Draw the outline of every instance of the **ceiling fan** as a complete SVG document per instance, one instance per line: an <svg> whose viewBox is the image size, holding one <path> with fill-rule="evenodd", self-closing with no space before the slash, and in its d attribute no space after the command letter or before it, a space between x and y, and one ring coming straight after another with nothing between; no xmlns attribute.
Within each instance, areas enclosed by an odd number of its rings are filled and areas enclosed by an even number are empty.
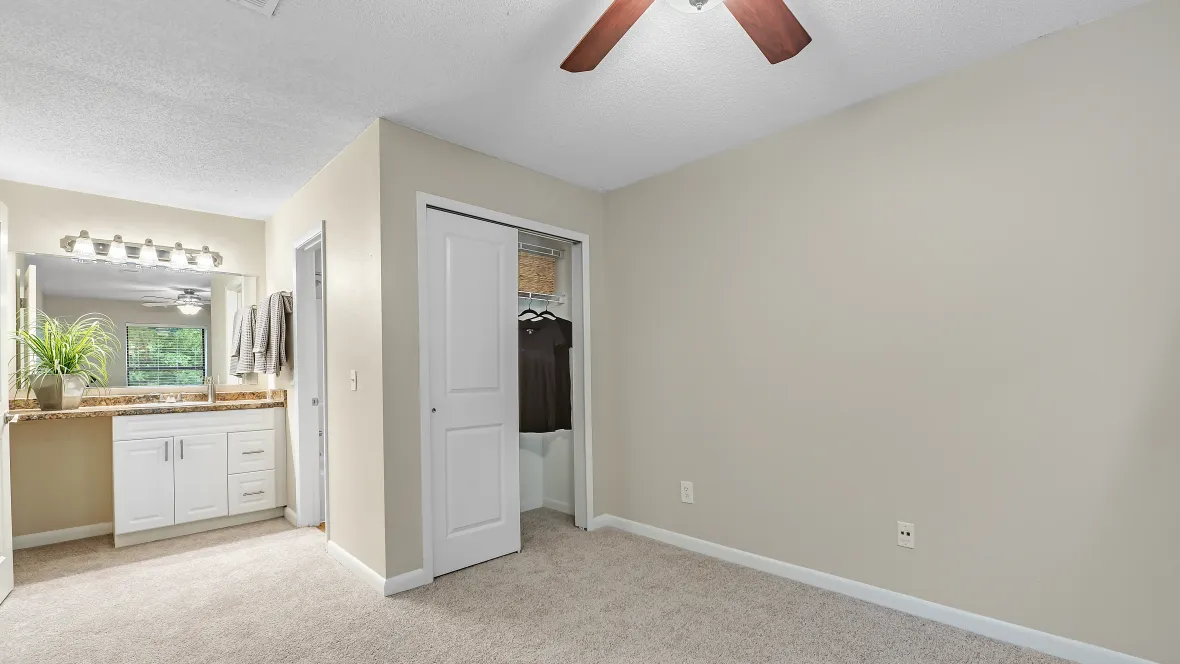
<svg viewBox="0 0 1180 664"><path fill-rule="evenodd" d="M183 315L194 315L209 305L191 288L180 289L180 294L175 298L170 298L159 296L144 296L140 299L145 300L142 305L146 307L177 307Z"/></svg>
<svg viewBox="0 0 1180 664"><path fill-rule="evenodd" d="M666 0L679 11L695 13L709 10L724 4L772 65L795 56L811 42L811 37L782 0ZM561 65L562 69L575 73L593 70L655 0L615 0L586 34Z"/></svg>

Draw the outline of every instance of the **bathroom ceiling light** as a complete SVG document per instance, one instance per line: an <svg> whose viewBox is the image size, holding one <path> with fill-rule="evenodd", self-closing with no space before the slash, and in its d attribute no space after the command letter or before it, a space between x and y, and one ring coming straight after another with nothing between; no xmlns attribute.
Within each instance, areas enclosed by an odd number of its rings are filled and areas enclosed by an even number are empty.
<svg viewBox="0 0 1180 664"><path fill-rule="evenodd" d="M90 237L89 232L83 229L73 243L72 252L76 261L85 262L93 261L97 256L93 240Z"/></svg>
<svg viewBox="0 0 1180 664"><path fill-rule="evenodd" d="M170 268L174 270L186 270L189 268L188 257L181 243L177 242L171 252L170 264Z"/></svg>
<svg viewBox="0 0 1180 664"><path fill-rule="evenodd" d="M59 244L61 248L79 262L103 261L118 265L133 265L153 267L165 262L171 268L179 270L196 269L203 271L211 271L221 267L223 261L221 255L204 245L200 251L184 249L180 243L176 243L162 262L159 257L158 249L149 238L142 243L126 242L121 235L115 235L113 240L93 238L84 229L77 236L69 235L62 238Z"/></svg>
<svg viewBox="0 0 1180 664"><path fill-rule="evenodd" d="M201 253L196 256L196 266L198 270L205 271L212 270L215 266L214 258L208 246L203 246Z"/></svg>
<svg viewBox="0 0 1180 664"><path fill-rule="evenodd" d="M126 263L128 259L125 245L122 239L121 235L115 235L107 251L107 259L111 262L117 264L122 264Z"/></svg>
<svg viewBox="0 0 1180 664"><path fill-rule="evenodd" d="M150 238L145 240L143 244L140 248L139 258L138 262L145 267L154 267L158 265L159 260L156 248Z"/></svg>

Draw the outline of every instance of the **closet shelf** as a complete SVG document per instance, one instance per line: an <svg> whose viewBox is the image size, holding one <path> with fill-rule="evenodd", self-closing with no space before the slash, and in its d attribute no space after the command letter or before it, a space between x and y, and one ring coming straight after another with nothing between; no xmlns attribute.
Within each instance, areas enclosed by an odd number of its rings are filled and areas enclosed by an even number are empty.
<svg viewBox="0 0 1180 664"><path fill-rule="evenodd" d="M524 291L518 291L518 299L527 299L538 302L547 302L553 304L564 304L566 295L549 293L535 293Z"/></svg>
<svg viewBox="0 0 1180 664"><path fill-rule="evenodd" d="M518 251L537 255L551 257L559 259L564 255L564 251L559 249L554 249L547 247L520 242L518 245Z"/></svg>

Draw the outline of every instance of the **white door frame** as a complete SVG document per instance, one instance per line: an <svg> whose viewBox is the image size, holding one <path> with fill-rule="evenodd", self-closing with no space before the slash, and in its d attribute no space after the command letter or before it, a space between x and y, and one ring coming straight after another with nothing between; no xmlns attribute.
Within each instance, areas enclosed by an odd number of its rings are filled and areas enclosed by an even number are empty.
<svg viewBox="0 0 1180 664"><path fill-rule="evenodd" d="M593 484L591 371L590 260L590 237L586 234L502 213L419 191L416 196L418 267L419 369L420 441L423 569L429 579L434 579L433 540L433 496L431 458L429 293L426 226L429 207L482 220L557 237L580 245L580 273L573 275L572 289L580 290L580 298L570 297L571 306L580 303L582 324L581 366L576 367L575 376L580 378L573 387L575 406L575 457L578 437L583 437L586 459L584 481L587 528L593 520ZM575 477L575 491L580 483L583 477ZM583 421L578 422L579 411ZM572 264L577 268L579 260Z"/></svg>
<svg viewBox="0 0 1180 664"><path fill-rule="evenodd" d="M9 590L14 584L12 555L13 551L10 458L10 426L7 420L9 393L9 351L16 352L16 343L10 341L14 330L16 313L19 303L13 301L16 295L15 273L10 264L8 237L7 207L0 201L0 290L0 374L0 603L7 595Z"/></svg>
<svg viewBox="0 0 1180 664"><path fill-rule="evenodd" d="M297 430L294 454L296 491L296 526L318 526L320 522L318 510L311 508L320 504L319 434L321 425L320 408L323 412L324 460L325 472L329 463L327 447L327 389L325 371L327 354L325 309L326 305L326 261L324 224L322 220L317 227L294 244L293 317L295 342L292 386L296 401L288 400L288 407L293 409L293 422ZM321 289L321 299L316 300L314 252L318 247L321 253L321 278L325 287ZM306 391L301 391L299 386L318 380L322 381L315 391L320 393L318 406L312 403ZM321 357L322 363L317 372L307 359ZM327 514L328 495L323 495L324 513ZM320 307L320 314L317 321L313 307ZM329 521L325 529L332 528Z"/></svg>

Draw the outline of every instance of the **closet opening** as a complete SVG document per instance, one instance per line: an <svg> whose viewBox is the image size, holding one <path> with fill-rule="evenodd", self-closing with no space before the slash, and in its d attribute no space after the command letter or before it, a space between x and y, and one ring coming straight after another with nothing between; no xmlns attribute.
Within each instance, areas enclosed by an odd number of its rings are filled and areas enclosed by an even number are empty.
<svg viewBox="0 0 1180 664"><path fill-rule="evenodd" d="M424 569L430 578L522 550L522 531L588 527L593 510L590 412L588 235L420 193L418 199L420 355Z"/></svg>

